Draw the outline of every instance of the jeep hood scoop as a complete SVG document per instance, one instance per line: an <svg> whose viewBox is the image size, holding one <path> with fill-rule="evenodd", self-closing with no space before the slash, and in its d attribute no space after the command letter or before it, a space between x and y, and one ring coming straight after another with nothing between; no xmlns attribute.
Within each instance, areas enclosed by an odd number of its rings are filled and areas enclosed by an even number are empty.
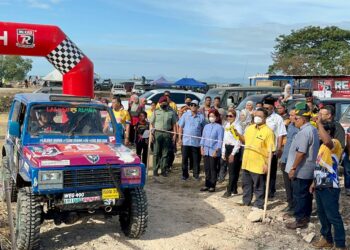
<svg viewBox="0 0 350 250"><path fill-rule="evenodd" d="M83 144L54 144L34 145L24 146L23 151L25 157L35 166L41 168L52 167L75 166L102 165L111 164L140 164L140 159L136 154L128 148L123 145L107 144Z"/></svg>

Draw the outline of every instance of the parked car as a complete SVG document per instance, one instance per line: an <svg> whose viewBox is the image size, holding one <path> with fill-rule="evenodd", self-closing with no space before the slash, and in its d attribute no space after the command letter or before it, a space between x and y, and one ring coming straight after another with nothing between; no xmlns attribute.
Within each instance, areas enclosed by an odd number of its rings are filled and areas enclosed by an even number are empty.
<svg viewBox="0 0 350 250"><path fill-rule="evenodd" d="M277 99L277 98L281 96L281 94L257 94L259 95L254 95L248 96L241 101L239 105L238 105L236 109L239 110L240 110L244 109L246 104L248 101L252 101L254 105L255 106L257 102L261 102L268 96L272 96ZM298 99L303 97L305 95L297 94L293 94L293 100L298 100Z"/></svg>
<svg viewBox="0 0 350 250"><path fill-rule="evenodd" d="M346 98L315 98L315 103L318 105L322 104L323 105L332 105L335 109L335 118L338 122L340 120L344 113L350 105L350 99ZM289 110L293 108L295 106L296 102L303 101L305 101L305 98L300 98L296 100L289 100L287 106L287 107Z"/></svg>
<svg viewBox="0 0 350 250"><path fill-rule="evenodd" d="M146 88L149 88L150 86L150 84L141 84L135 83L133 87L131 92L137 94L137 95L141 95L146 92Z"/></svg>
<svg viewBox="0 0 350 250"><path fill-rule="evenodd" d="M116 95L125 97L127 94L126 90L124 86L120 84L114 84L111 91L112 93L112 95Z"/></svg>
<svg viewBox="0 0 350 250"><path fill-rule="evenodd" d="M109 216L119 215L121 228L125 235L132 238L138 238L144 233L147 226L148 215L146 194L143 188L146 180L146 168L140 161L137 155L120 143L121 126L117 124L111 109L100 103L89 98L63 95L39 94L15 94L9 115L7 136L2 151L2 162L0 170L0 199L5 200L4 180L11 184L9 190L12 202L17 202L15 215L16 249L39 249L40 226L44 220L54 220L56 225L63 223L70 224L87 215L91 217L94 213ZM109 230L114 230L112 225Z"/></svg>
<svg viewBox="0 0 350 250"><path fill-rule="evenodd" d="M95 90L111 90L111 89L113 85L112 80L110 79L106 79L101 82L96 82L95 86L94 87Z"/></svg>
<svg viewBox="0 0 350 250"><path fill-rule="evenodd" d="M170 91L171 95L171 100L175 102L176 103L178 108L180 108L185 105L185 100L188 96L189 97L193 100L195 100L199 101L203 98L204 94L195 92L182 90L166 89L155 89L144 93L143 95L139 96L140 99L145 97L146 101L147 105L146 104L146 109L149 108L150 104L153 102L158 102L161 96L165 93L163 92L167 90ZM125 109L129 106L127 101L123 101L122 103Z"/></svg>
<svg viewBox="0 0 350 250"><path fill-rule="evenodd" d="M248 96L252 95L263 94L268 94L277 93L281 94L283 88L279 87L261 87L251 86L249 87L224 87L211 89L204 95L206 96L210 96L213 101L215 97L220 97L221 101L221 107L225 109L231 104L238 105L239 105L242 100ZM201 106L204 102L204 97L201 101Z"/></svg>

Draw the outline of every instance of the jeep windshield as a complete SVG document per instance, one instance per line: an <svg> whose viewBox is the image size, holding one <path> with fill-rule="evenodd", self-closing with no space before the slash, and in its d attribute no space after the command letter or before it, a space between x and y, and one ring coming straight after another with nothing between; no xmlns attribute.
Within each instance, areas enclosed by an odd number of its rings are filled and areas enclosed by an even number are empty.
<svg viewBox="0 0 350 250"><path fill-rule="evenodd" d="M115 135L115 127L111 121L111 115L107 108L103 106L75 105L36 105L31 108L28 126L28 131L31 136L48 135L53 135L55 134L65 136L104 136L102 135L110 136Z"/></svg>

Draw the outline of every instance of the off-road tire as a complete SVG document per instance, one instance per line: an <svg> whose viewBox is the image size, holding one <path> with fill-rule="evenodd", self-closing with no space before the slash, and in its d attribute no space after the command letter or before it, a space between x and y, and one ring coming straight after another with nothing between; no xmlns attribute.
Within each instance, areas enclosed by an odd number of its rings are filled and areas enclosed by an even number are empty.
<svg viewBox="0 0 350 250"><path fill-rule="evenodd" d="M123 210L120 215L119 219L122 231L127 237L132 238L139 238L145 231L147 227L148 219L148 208L147 197L145 191L141 188L137 188L131 190L125 194L125 201L123 206Z"/></svg>
<svg viewBox="0 0 350 250"><path fill-rule="evenodd" d="M11 198L11 202L16 202L17 200L17 188L15 183L12 177L11 176L9 169L9 160L7 156L4 156L2 159L0 173L1 188L0 189L0 199L5 202L6 201L5 186L4 182L6 179L9 180L9 185Z"/></svg>
<svg viewBox="0 0 350 250"><path fill-rule="evenodd" d="M37 196L33 195L32 191L30 187L26 187L19 189L18 194L16 217L15 229L17 250L32 249L38 249L39 247L41 216L42 210L40 202Z"/></svg>

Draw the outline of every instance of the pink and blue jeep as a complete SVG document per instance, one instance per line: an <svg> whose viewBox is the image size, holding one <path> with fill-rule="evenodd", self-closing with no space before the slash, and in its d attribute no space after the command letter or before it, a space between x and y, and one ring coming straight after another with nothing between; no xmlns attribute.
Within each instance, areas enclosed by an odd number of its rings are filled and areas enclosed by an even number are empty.
<svg viewBox="0 0 350 250"><path fill-rule="evenodd" d="M121 125L117 124L111 110L104 105L89 98L64 95L34 94L17 94L14 99L9 115L8 130L5 143L2 149L2 162L0 174L1 180L1 198L5 200L4 180L8 180L11 188L11 202L17 202L15 226L17 249L34 249L39 247L40 226L43 221L53 219L56 225L63 223L69 224L76 222L79 218L96 213L102 213L108 216L119 215L121 228L127 237L138 238L143 234L147 226L148 215L146 195L144 189L146 178L146 171L145 167L135 153L121 144Z"/></svg>

